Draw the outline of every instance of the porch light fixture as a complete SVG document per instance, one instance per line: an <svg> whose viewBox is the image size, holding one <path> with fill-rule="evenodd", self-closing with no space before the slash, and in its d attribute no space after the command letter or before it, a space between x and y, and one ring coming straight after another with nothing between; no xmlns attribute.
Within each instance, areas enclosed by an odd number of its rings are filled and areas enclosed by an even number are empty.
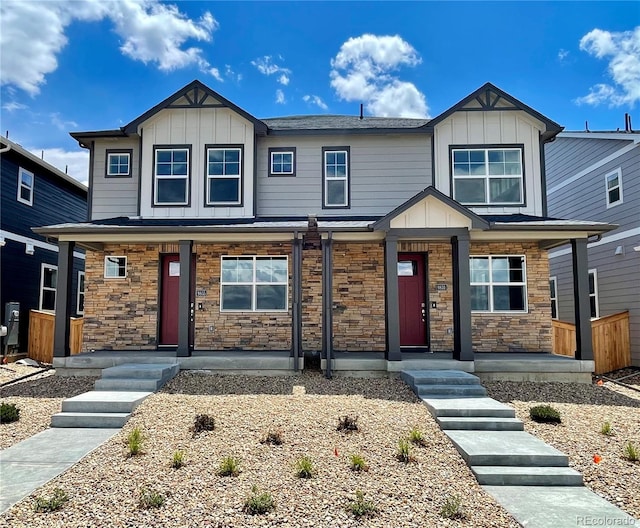
<svg viewBox="0 0 640 528"><path fill-rule="evenodd" d="M25 253L29 255L33 255L35 251L34 245L29 243L27 243L25 249Z"/></svg>
<svg viewBox="0 0 640 528"><path fill-rule="evenodd" d="M618 245L615 250L614 255L624 255L624 248L622 245Z"/></svg>

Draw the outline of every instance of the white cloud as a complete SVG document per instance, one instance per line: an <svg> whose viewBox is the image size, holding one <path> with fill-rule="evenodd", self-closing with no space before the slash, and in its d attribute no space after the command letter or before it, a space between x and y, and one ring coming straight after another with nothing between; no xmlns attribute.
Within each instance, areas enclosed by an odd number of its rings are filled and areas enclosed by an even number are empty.
<svg viewBox="0 0 640 528"><path fill-rule="evenodd" d="M289 76L283 72L278 79L278 83L282 84L282 85L286 86L289 84L290 80Z"/></svg>
<svg viewBox="0 0 640 528"><path fill-rule="evenodd" d="M285 96L283 91L281 89L277 89L276 92L276 103L279 104L285 104L286 102Z"/></svg>
<svg viewBox="0 0 640 528"><path fill-rule="evenodd" d="M319 96L315 95L304 95L302 99L309 104L317 106L323 110L327 110L328 106Z"/></svg>
<svg viewBox="0 0 640 528"><path fill-rule="evenodd" d="M288 85L290 80L291 70L287 68L278 65L273 62L273 58L269 54L251 61L251 64L257 68L259 72L266 76L270 76L276 74L281 74L278 80L279 84ZM282 56L278 56L279 60L283 60Z"/></svg>
<svg viewBox="0 0 640 528"><path fill-rule="evenodd" d="M218 68L212 67L207 70L210 75L220 82L224 82L224 80Z"/></svg>
<svg viewBox="0 0 640 528"><path fill-rule="evenodd" d="M169 71L193 65L213 75L209 63L203 56L203 50L197 47L184 47L189 40L209 42L218 25L210 13L206 11L198 21L187 18L176 6L161 3L157 0L115 0L108 2L100 0L80 0L72 2L57 0L42 2L4 0L0 5L0 45L3 57L0 66L1 84L14 85L34 96L45 81L46 75L56 70L58 66L57 58L63 47L67 44L66 29L74 21L96 21L107 19L112 21L115 33L122 39L121 52L134 60L156 64L160 70Z"/></svg>
<svg viewBox="0 0 640 528"><path fill-rule="evenodd" d="M608 66L607 73L613 83L599 83L590 88L590 93L575 100L576 104L588 104L596 106L607 103L610 107L621 106L627 104L633 107L640 99L640 25L633 30L622 32L610 32L599 29L595 29L583 36L580 42L580 49L599 59L608 59Z"/></svg>
<svg viewBox="0 0 640 528"><path fill-rule="evenodd" d="M28 108L28 106L21 103L19 103L15 101L12 101L5 103L2 105L2 109L6 110L8 112L13 112L19 110L24 110Z"/></svg>
<svg viewBox="0 0 640 528"><path fill-rule="evenodd" d="M379 36L365 33L362 36L351 38L342 45L339 52L331 62L331 85L341 100L365 102L368 111L378 116L419 117L428 117L428 110L425 97L413 83L401 81L393 74L401 67L414 67L422 62L416 50L399 36Z"/></svg>
<svg viewBox="0 0 640 528"><path fill-rule="evenodd" d="M59 112L48 114L51 120L51 124L60 130L66 132L71 128L75 128L77 129L79 125L74 121L68 120L64 120L61 116Z"/></svg>
<svg viewBox="0 0 640 528"><path fill-rule="evenodd" d="M87 150L67 151L61 148L57 148L41 149L29 147L28 150L38 157L62 171L72 177L84 184L88 185L89 158L89 154Z"/></svg>
<svg viewBox="0 0 640 528"><path fill-rule="evenodd" d="M569 51L564 49L560 49L557 55L558 60L561 62L565 60L568 56L569 55Z"/></svg>
<svg viewBox="0 0 640 528"><path fill-rule="evenodd" d="M243 78L242 74L236 73L232 68L230 65L226 64L225 67L225 76L235 82L239 83L242 79Z"/></svg>

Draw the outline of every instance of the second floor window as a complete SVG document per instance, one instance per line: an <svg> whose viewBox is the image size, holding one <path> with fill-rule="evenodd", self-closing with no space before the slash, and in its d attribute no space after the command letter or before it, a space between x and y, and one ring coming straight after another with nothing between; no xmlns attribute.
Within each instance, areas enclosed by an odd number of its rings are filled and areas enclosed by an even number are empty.
<svg viewBox="0 0 640 528"><path fill-rule="evenodd" d="M242 148L236 147L232 148L228 147L222 148L207 148L207 167L206 172L207 186L206 191L207 201L207 205L241 205Z"/></svg>
<svg viewBox="0 0 640 528"><path fill-rule="evenodd" d="M338 207L345 208L349 207L349 149L345 147L341 148L323 148L323 207L327 208Z"/></svg>
<svg viewBox="0 0 640 528"><path fill-rule="evenodd" d="M622 186L621 169L618 169L606 175L605 179L606 183L607 201L607 207L609 207L622 203Z"/></svg>
<svg viewBox="0 0 640 528"><path fill-rule="evenodd" d="M189 177L189 148L155 148L154 185L154 205L188 205L189 197L188 193Z"/></svg>
<svg viewBox="0 0 640 528"><path fill-rule="evenodd" d="M522 148L475 148L473 149L452 149L453 198L460 203L467 205L518 205L523 203L523 181Z"/></svg>
<svg viewBox="0 0 640 528"><path fill-rule="evenodd" d="M18 182L17 199L18 201L27 205L32 206L33 202L34 178L34 174L22 168L19 168L18 177Z"/></svg>
<svg viewBox="0 0 640 528"><path fill-rule="evenodd" d="M294 147L286 148L279 147L277 148L269 148L269 176L295 176L295 153L296 149Z"/></svg>

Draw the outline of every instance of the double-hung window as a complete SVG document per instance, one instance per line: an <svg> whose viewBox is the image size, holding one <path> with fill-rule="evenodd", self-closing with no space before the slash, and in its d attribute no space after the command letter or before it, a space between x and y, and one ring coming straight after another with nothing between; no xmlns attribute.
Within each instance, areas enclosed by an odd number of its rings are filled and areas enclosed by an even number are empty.
<svg viewBox="0 0 640 528"><path fill-rule="evenodd" d="M473 311L488 312L523 312L527 310L526 271L525 257L521 255L513 256L470 256L471 294L471 307Z"/></svg>
<svg viewBox="0 0 640 528"><path fill-rule="evenodd" d="M57 282L57 266L43 263L41 269L41 279L40 296L39 309L43 311L55 311Z"/></svg>
<svg viewBox="0 0 640 528"><path fill-rule="evenodd" d="M453 199L466 205L519 205L523 203L523 177L522 147L511 148L452 148Z"/></svg>
<svg viewBox="0 0 640 528"><path fill-rule="evenodd" d="M242 177L242 148L234 146L207 146L206 150L207 154L206 183L206 205L240 205L242 201L242 187L241 183Z"/></svg>
<svg viewBox="0 0 640 528"><path fill-rule="evenodd" d="M590 318L599 318L599 305L598 292L597 269L592 269L588 271L589 287L590 314Z"/></svg>
<svg viewBox="0 0 640 528"><path fill-rule="evenodd" d="M107 150L106 178L125 177L131 177L131 156L132 150L122 151L117 151Z"/></svg>
<svg viewBox="0 0 640 528"><path fill-rule="evenodd" d="M127 274L127 256L106 256L104 264L104 278L126 278Z"/></svg>
<svg viewBox="0 0 640 528"><path fill-rule="evenodd" d="M33 205L33 201L34 183L35 179L33 173L20 167L18 173L18 179L17 200L22 203L31 206Z"/></svg>
<svg viewBox="0 0 640 528"><path fill-rule="evenodd" d="M271 256L245 256L239 257L223 256L221 264L221 311L286 311L288 294L288 261L286 256L281 257Z"/></svg>
<svg viewBox="0 0 640 528"><path fill-rule="evenodd" d="M154 205L173 206L178 205L188 205L189 201L189 186L190 148L185 146L179 147L154 147L155 160L154 163Z"/></svg>
<svg viewBox="0 0 640 528"><path fill-rule="evenodd" d="M349 147L323 147L323 208L348 208L350 199L349 192L349 156L350 152Z"/></svg>
<svg viewBox="0 0 640 528"><path fill-rule="evenodd" d="M607 207L611 207L619 204L623 202L622 189L622 180L621 169L619 168L609 173L605 177L606 189L607 203Z"/></svg>
<svg viewBox="0 0 640 528"><path fill-rule="evenodd" d="M269 176L295 176L295 155L296 151L295 147L278 147L276 148L269 148Z"/></svg>
<svg viewBox="0 0 640 528"><path fill-rule="evenodd" d="M85 272L79 270L78 275L77 298L77 304L76 311L78 315L84 315L85 291Z"/></svg>
<svg viewBox="0 0 640 528"><path fill-rule="evenodd" d="M550 294L550 298L552 319L558 319L558 304L557 281L557 277L554 276L549 278Z"/></svg>

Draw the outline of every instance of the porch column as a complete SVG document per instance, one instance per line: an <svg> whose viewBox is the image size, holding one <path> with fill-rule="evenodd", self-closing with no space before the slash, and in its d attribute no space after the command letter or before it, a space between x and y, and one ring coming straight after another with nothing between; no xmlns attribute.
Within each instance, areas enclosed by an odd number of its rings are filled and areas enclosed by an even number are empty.
<svg viewBox="0 0 640 528"><path fill-rule="evenodd" d="M331 362L333 354L333 322L332 311L333 303L332 280L332 242L331 238L323 238L321 242L322 246L322 285L323 289L322 294L323 303L322 310L322 347L326 361L326 376L331 378Z"/></svg>
<svg viewBox="0 0 640 528"><path fill-rule="evenodd" d="M468 233L451 237L452 251L453 283L453 308L454 330L454 347L453 358L460 361L474 361L474 356L472 345L471 317L470 278L470 243Z"/></svg>
<svg viewBox="0 0 640 528"><path fill-rule="evenodd" d="M56 296L54 338L54 344L53 357L66 357L70 356L70 317L72 313L72 289L73 267L73 255L75 246L75 242L59 242L58 262Z"/></svg>
<svg viewBox="0 0 640 528"><path fill-rule="evenodd" d="M387 234L385 244L385 281L386 303L387 343L387 360L392 361L401 361L399 317L399 302L397 265L398 261L397 237Z"/></svg>
<svg viewBox="0 0 640 528"><path fill-rule="evenodd" d="M302 248L301 241L296 234L293 240L292 257L293 279L293 295L292 318L292 355L294 359L294 370L299 370L299 360L301 349L301 331L302 327L301 306L302 274Z"/></svg>
<svg viewBox="0 0 640 528"><path fill-rule="evenodd" d="M591 314L589 294L589 279L587 245L587 239L571 239L573 274L574 303L576 332L576 345L575 360L593 360L594 357L593 352L591 322L590 318Z"/></svg>
<svg viewBox="0 0 640 528"><path fill-rule="evenodd" d="M192 257L193 241L189 240L181 240L179 243L179 253L180 267L178 309L178 339L177 356L182 357L190 356L191 352L191 328L193 323L194 309L192 306L191 291L192 275Z"/></svg>

